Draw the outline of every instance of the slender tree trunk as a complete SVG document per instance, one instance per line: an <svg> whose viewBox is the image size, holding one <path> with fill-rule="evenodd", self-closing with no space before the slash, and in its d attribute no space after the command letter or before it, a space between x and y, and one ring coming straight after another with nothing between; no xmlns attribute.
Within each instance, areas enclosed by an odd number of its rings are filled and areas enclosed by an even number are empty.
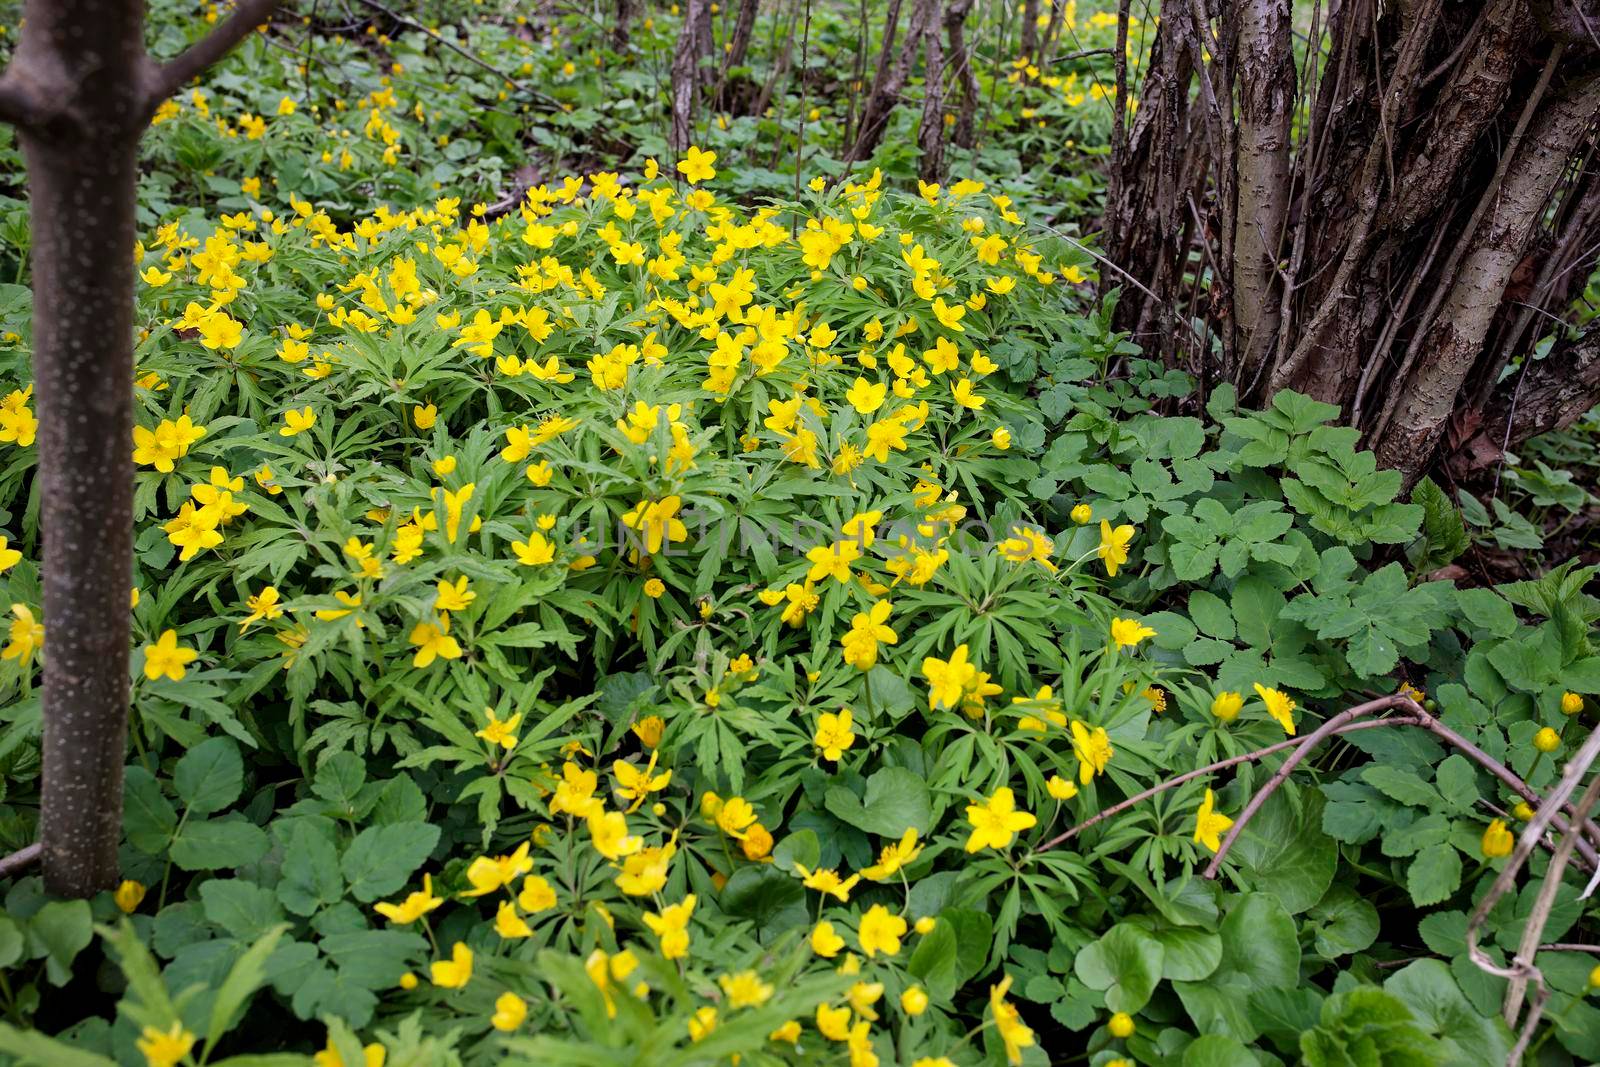
<svg viewBox="0 0 1600 1067"><path fill-rule="evenodd" d="M1038 22L1039 0L1024 0L1021 15L1020 54L1032 61L1037 61L1039 45Z"/></svg>
<svg viewBox="0 0 1600 1067"><path fill-rule="evenodd" d="M670 70L672 98L672 119L668 146L674 154L681 156L691 144L697 84L697 71L700 55L699 26L703 13L709 13L709 0L687 0Z"/></svg>
<svg viewBox="0 0 1600 1067"><path fill-rule="evenodd" d="M34 373L40 418L39 459L46 643L43 671L43 766L40 828L45 887L57 895L84 897L117 884L128 703L132 529L132 353L137 145L157 102L221 55L263 19L273 4L250 2L184 55L160 68L144 53L142 0L28 0L19 48L0 82L0 117L17 125L27 167L32 226Z"/></svg>
<svg viewBox="0 0 1600 1067"><path fill-rule="evenodd" d="M1290 47L1291 15L1289 0L1248 0L1239 19L1240 114L1236 171L1237 207L1232 238L1232 267L1234 347L1241 362L1240 379L1253 382L1276 347L1281 305L1278 270L1290 191L1290 125L1295 99L1295 70Z"/></svg>
<svg viewBox="0 0 1600 1067"><path fill-rule="evenodd" d="M974 0L957 0L945 10L944 20L948 41L949 61L952 66L954 79L959 87L961 101L954 129L953 141L960 147L969 150L974 147L976 135L976 111L981 90L972 62L972 54L965 37L966 20L971 12Z"/></svg>
<svg viewBox="0 0 1600 1067"><path fill-rule="evenodd" d="M1386 431L1374 445L1380 462L1401 470L1411 479L1421 476L1455 408L1456 397L1471 371L1537 220L1579 143L1600 113L1600 77L1592 78L1554 99L1531 130L1497 190L1496 202L1479 225L1471 251L1463 261L1448 296L1421 341L1421 355L1411 375L1402 382L1402 399Z"/></svg>
<svg viewBox="0 0 1600 1067"><path fill-rule="evenodd" d="M759 0L742 0L726 59L726 67L736 67L745 64L759 9Z"/></svg>
<svg viewBox="0 0 1600 1067"><path fill-rule="evenodd" d="M846 158L848 163L869 157L882 139L890 117L908 78L918 49L923 43L930 22L937 24L934 12L940 0L914 0L906 35L892 66L885 64L880 54L879 75L865 105L856 140ZM884 50L887 54L891 37L886 32ZM898 18L898 4L891 8L891 16Z"/></svg>
<svg viewBox="0 0 1600 1067"><path fill-rule="evenodd" d="M935 183L940 181L943 169L946 128L944 120L944 61L941 40L940 0L932 0L932 10L924 28L925 50L924 100L918 142L922 154L919 167L919 176L924 182Z"/></svg>
<svg viewBox="0 0 1600 1067"><path fill-rule="evenodd" d="M624 51L631 42L631 23L634 16L635 0L617 0L615 11L615 20L612 30L611 38L613 50Z"/></svg>

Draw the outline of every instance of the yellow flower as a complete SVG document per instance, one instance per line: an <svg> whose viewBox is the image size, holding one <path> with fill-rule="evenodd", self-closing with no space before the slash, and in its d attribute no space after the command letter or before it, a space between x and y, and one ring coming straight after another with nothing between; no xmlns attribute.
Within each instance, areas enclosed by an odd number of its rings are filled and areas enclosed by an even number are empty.
<svg viewBox="0 0 1600 1067"><path fill-rule="evenodd" d="M515 714L506 720L499 720L492 708L485 708L485 713L489 720L484 729L474 735L507 750L515 749L518 741L515 731L522 717L521 713Z"/></svg>
<svg viewBox="0 0 1600 1067"><path fill-rule="evenodd" d="M912 985L902 992L900 999L901 1010L910 1016L918 1016L924 1013L929 1005L929 997L920 985Z"/></svg>
<svg viewBox="0 0 1600 1067"><path fill-rule="evenodd" d="M454 637L450 636L450 622L448 614L440 614L432 621L419 622L413 629L408 641L417 648L412 665L418 668L425 668L434 662L436 658L450 660L462 657L462 649Z"/></svg>
<svg viewBox="0 0 1600 1067"><path fill-rule="evenodd" d="M1079 762L1079 782L1085 786L1098 774L1103 773L1107 764L1115 754L1104 727L1089 728L1075 719L1071 724L1072 742L1075 755Z"/></svg>
<svg viewBox="0 0 1600 1067"><path fill-rule="evenodd" d="M1533 740L1533 744L1538 751L1548 754L1553 753L1559 749L1561 744L1561 735L1552 728L1546 727L1538 731Z"/></svg>
<svg viewBox="0 0 1600 1067"><path fill-rule="evenodd" d="M860 880L860 874L852 875L846 879L841 879L835 869L822 869L810 870L796 862L795 868L802 878L805 887L830 895L842 903L847 903L850 891Z"/></svg>
<svg viewBox="0 0 1600 1067"><path fill-rule="evenodd" d="M13 616L9 629L10 642L0 654L0 659L17 659L22 667L28 667L35 652L44 646L45 627L37 622L30 608L22 603L12 603L11 608Z"/></svg>
<svg viewBox="0 0 1600 1067"><path fill-rule="evenodd" d="M434 961L429 965L432 982L442 988L456 989L464 987L471 979L473 966L473 951L462 942L457 941L453 947L450 960Z"/></svg>
<svg viewBox="0 0 1600 1067"><path fill-rule="evenodd" d="M1562 694L1560 702L1560 708L1563 714L1572 715L1581 712L1584 706L1584 697L1578 693L1567 691ZM0 549L4 544L4 539L0 537ZM0 570L4 569L4 565L0 563Z"/></svg>
<svg viewBox="0 0 1600 1067"><path fill-rule="evenodd" d="M968 645L962 643L946 662L933 657L924 658L921 668L922 675L928 680L930 704L931 709L953 708L960 704L966 691L977 676L977 667L967 661Z"/></svg>
<svg viewBox="0 0 1600 1067"><path fill-rule="evenodd" d="M857 736L852 731L852 711L848 708L843 708L838 714L822 713L819 718L813 742L822 752L823 757L836 763L853 744Z"/></svg>
<svg viewBox="0 0 1600 1067"><path fill-rule="evenodd" d="M1070 515L1073 522L1078 525L1084 525L1088 523L1092 520L1093 514L1092 507L1086 503L1079 503L1072 508Z"/></svg>
<svg viewBox="0 0 1600 1067"><path fill-rule="evenodd" d="M1101 540L1097 551L1109 577L1114 577L1119 567L1126 563L1128 556L1127 546L1135 534L1135 528L1129 524L1113 528L1106 520L1101 521Z"/></svg>
<svg viewBox="0 0 1600 1067"><path fill-rule="evenodd" d="M988 847L1003 849L1008 847L1017 833L1036 825L1036 817L1028 812L1016 810L1013 792L1010 787L1000 787L982 804L968 805L965 816L973 829L964 847L966 852L973 853Z"/></svg>
<svg viewBox="0 0 1600 1067"><path fill-rule="evenodd" d="M465 611L475 599L477 594L468 590L468 576L462 575L453 583L446 578L437 582L435 607L438 612Z"/></svg>
<svg viewBox="0 0 1600 1067"><path fill-rule="evenodd" d="M130 914L136 910L146 895L146 887L140 882L133 880L123 880L113 894L114 902L123 913Z"/></svg>
<svg viewBox="0 0 1600 1067"><path fill-rule="evenodd" d="M748 801L741 797L733 796L723 801L715 817L718 827L725 833L737 839L742 838L746 829L757 821L757 815Z"/></svg>
<svg viewBox="0 0 1600 1067"><path fill-rule="evenodd" d="M724 992L729 1007L734 1010L750 1007L758 1007L770 999L774 992L774 988L771 984L764 982L754 970L747 970L731 975L723 975L718 977L718 984Z"/></svg>
<svg viewBox="0 0 1600 1067"><path fill-rule="evenodd" d="M1008 561L1020 564L1038 561L1049 573L1055 573L1059 568L1049 559L1054 550L1054 544L1043 532L1032 527L1012 526L1013 536L1001 542L998 551Z"/></svg>
<svg viewBox="0 0 1600 1067"><path fill-rule="evenodd" d="M168 1030L163 1031L151 1026L144 1027L136 1044L145 1057L149 1067L174 1067L188 1056L197 1039L195 1035L184 1028L182 1023L174 1021Z"/></svg>
<svg viewBox="0 0 1600 1067"><path fill-rule="evenodd" d="M1019 1011L1004 998L1012 985L1012 976L1006 975L999 983L991 987L990 1004L996 1027L1002 1039L1009 1063L1016 1066L1022 1062L1022 1050L1035 1044L1033 1031L1022 1022Z"/></svg>
<svg viewBox="0 0 1600 1067"><path fill-rule="evenodd" d="M825 920L817 923L810 936L810 946L815 953L824 958L833 958L843 949L845 942L843 938L836 933L832 924Z"/></svg>
<svg viewBox="0 0 1600 1067"><path fill-rule="evenodd" d="M1493 819L1482 835L1481 847L1485 858L1499 858L1509 855L1513 849L1515 840L1502 819Z"/></svg>
<svg viewBox="0 0 1600 1067"><path fill-rule="evenodd" d="M870 414L880 408L887 398L888 388L886 382L872 383L863 377L857 377L845 395L845 398L855 410L863 414Z"/></svg>
<svg viewBox="0 0 1600 1067"><path fill-rule="evenodd" d="M613 763L613 772L618 781L618 794L633 802L628 811L636 811L649 794L665 789L671 781L672 773L670 769L659 775L653 775L659 753L652 751L647 766L641 771L628 761L618 760Z"/></svg>
<svg viewBox="0 0 1600 1067"><path fill-rule="evenodd" d="M373 909L393 923L404 925L413 922L442 905L443 899L433 896L431 889L431 876L425 873L422 891L411 892L400 904L376 903Z"/></svg>
<svg viewBox="0 0 1600 1067"><path fill-rule="evenodd" d="M538 875L529 875L524 879L522 888L517 899L518 906L524 911L530 914L536 914L548 910L556 905L557 899L555 892L546 879Z"/></svg>
<svg viewBox="0 0 1600 1067"><path fill-rule="evenodd" d="M924 846L918 843L918 834L913 826L905 831L900 840L883 846L877 863L861 870L861 875L874 881L884 881L892 877L904 867L914 861L921 852Z"/></svg>
<svg viewBox="0 0 1600 1067"><path fill-rule="evenodd" d="M655 599L659 599L666 591L665 583L658 578L651 578L645 582L643 590L648 598Z"/></svg>
<svg viewBox="0 0 1600 1067"><path fill-rule="evenodd" d="M698 1008L692 1017L688 1020L687 1027L692 1042L699 1042L715 1030L719 1021L717 1008L709 1006L703 1006Z"/></svg>
<svg viewBox="0 0 1600 1067"><path fill-rule="evenodd" d="M1135 1022L1127 1012L1117 1012L1112 1015L1108 1022L1107 1027L1112 1036L1119 1039L1124 1039L1132 1035L1135 1031Z"/></svg>
<svg viewBox="0 0 1600 1067"><path fill-rule="evenodd" d="M676 168L691 185L704 181L713 180L717 175L712 165L717 159L716 153L702 150L692 144L687 150L685 158L676 164Z"/></svg>
<svg viewBox="0 0 1600 1067"><path fill-rule="evenodd" d="M688 894L680 903L664 907L659 914L645 913L643 917L645 923L658 939L662 956L669 960L681 958L687 955L689 944L688 926L697 902L695 894Z"/></svg>
<svg viewBox="0 0 1600 1067"><path fill-rule="evenodd" d="M1061 801L1070 800L1078 795L1078 788L1076 784L1058 775L1052 775L1046 782L1047 791L1051 797Z"/></svg>
<svg viewBox="0 0 1600 1067"><path fill-rule="evenodd" d="M312 1061L315 1067L347 1067L333 1042L331 1035L324 1049L313 1054ZM387 1048L376 1042L365 1045L362 1049L362 1062L356 1067L384 1067L387 1056ZM415 988L417 981L414 975L407 974L402 979L402 987L406 988L404 978L408 977L412 980L409 988Z"/></svg>
<svg viewBox="0 0 1600 1067"><path fill-rule="evenodd" d="M280 599L279 591L269 584L258 593L247 598L247 603L250 613L240 624L240 633L245 632L252 623L263 619L270 620L281 617L283 612L279 603Z"/></svg>
<svg viewBox="0 0 1600 1067"><path fill-rule="evenodd" d="M908 925L905 919L888 911L882 904L874 904L860 921L858 937L862 950L871 959L880 951L889 956L898 955L901 945L901 939L907 931Z"/></svg>
<svg viewBox="0 0 1600 1067"><path fill-rule="evenodd" d="M494 1029L504 1032L514 1031L522 1024L527 1012L526 1002L519 996L509 991L500 995L495 1002L495 1010L490 1019Z"/></svg>
<svg viewBox="0 0 1600 1067"><path fill-rule="evenodd" d="M1143 639L1156 637L1156 631L1136 620L1113 617L1110 626L1110 636L1117 649L1136 647Z"/></svg>
<svg viewBox="0 0 1600 1067"><path fill-rule="evenodd" d="M1214 811L1215 798L1212 790L1207 787L1196 817L1196 825L1193 840L1204 845L1215 853L1220 847L1220 834L1233 825L1233 819Z"/></svg>
<svg viewBox="0 0 1600 1067"><path fill-rule="evenodd" d="M177 631L169 629L164 631L156 643L145 647L144 675L147 679L154 680L164 676L173 681L181 681L186 675L187 665L198 657L198 651L177 645Z"/></svg>
<svg viewBox="0 0 1600 1067"><path fill-rule="evenodd" d="M1244 703L1244 698L1241 693L1230 691L1221 691L1216 696L1210 706L1211 713L1222 722L1231 722L1236 719Z"/></svg>
<svg viewBox="0 0 1600 1067"><path fill-rule="evenodd" d="M991 436L991 441L997 449L1004 451L1009 449L1013 439L1011 431L1007 428L1003 426L996 429Z"/></svg>
<svg viewBox="0 0 1600 1067"><path fill-rule="evenodd" d="M660 744L665 728L665 723L662 717L654 715L644 717L632 725L631 730L645 748L654 749Z"/></svg>
<svg viewBox="0 0 1600 1067"><path fill-rule="evenodd" d="M847 1040L850 1035L850 1022L852 1013L849 1006L834 1008L824 1002L818 1004L816 1011L816 1025L819 1032L828 1039L839 1042Z"/></svg>
<svg viewBox="0 0 1600 1067"><path fill-rule="evenodd" d="M591 814L586 821L592 844L597 851L608 860L617 860L637 852L644 847L642 838L629 833L624 814L620 812L602 812L597 814Z"/></svg>
<svg viewBox="0 0 1600 1067"><path fill-rule="evenodd" d="M1296 731L1292 713L1296 707L1295 701L1285 693L1275 688L1267 688L1256 682L1253 687L1258 696L1262 699L1268 713L1283 729L1288 736L1294 736Z"/></svg>
<svg viewBox="0 0 1600 1067"><path fill-rule="evenodd" d="M466 878L473 888L463 892L463 896L472 897L483 896L509 886L514 880L532 869L532 861L529 857L530 843L524 840L513 853L498 857L481 856L474 859L466 871Z"/></svg>
<svg viewBox="0 0 1600 1067"><path fill-rule="evenodd" d="M532 928L518 915L515 905L509 900L503 900L499 903L494 925L497 934L503 939L520 939L532 936Z"/></svg>
<svg viewBox="0 0 1600 1067"><path fill-rule="evenodd" d="M292 437L312 428L316 420L316 414L309 405L300 410L290 409L284 413L284 426L280 427L278 431L279 436L287 438Z"/></svg>

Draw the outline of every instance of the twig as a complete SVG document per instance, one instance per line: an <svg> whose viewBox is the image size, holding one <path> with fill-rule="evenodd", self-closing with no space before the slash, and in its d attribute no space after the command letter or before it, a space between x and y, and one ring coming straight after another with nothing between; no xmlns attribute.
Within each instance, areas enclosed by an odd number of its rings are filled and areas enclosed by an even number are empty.
<svg viewBox="0 0 1600 1067"><path fill-rule="evenodd" d="M410 18L395 11L376 0L357 0L363 5L380 12L399 23L420 32L505 82L509 86L552 109L560 110L559 101L512 78L469 50Z"/></svg>
<svg viewBox="0 0 1600 1067"><path fill-rule="evenodd" d="M1418 719L1427 717L1426 711L1409 696L1392 695L1351 707L1329 719L1298 743L1295 749L1263 787L1255 793L1231 828L1203 873L1205 880L1214 879L1233 844L1257 812L1319 743L1356 719L1393 707L1403 707Z"/></svg>
<svg viewBox="0 0 1600 1067"><path fill-rule="evenodd" d="M1519 954L1506 966L1499 965L1480 948L1478 943L1481 927L1496 904L1514 885L1518 874L1547 828L1555 820L1557 810L1574 792L1582 776L1600 753L1600 730L1594 730L1566 767L1560 779L1545 802L1539 806L1519 837L1510 857L1470 916L1466 932L1466 940L1469 957L1478 968L1492 975L1522 982L1532 979L1536 986L1536 1007L1541 1007L1546 991L1542 974L1532 961ZM1527 1043L1520 1038L1508 1063L1515 1066Z"/></svg>
<svg viewBox="0 0 1600 1067"><path fill-rule="evenodd" d="M1578 943L1561 943L1547 943L1539 945L1539 951L1556 951L1583 952L1595 954L1600 954L1600 945L1593 945Z"/></svg>
<svg viewBox="0 0 1600 1067"><path fill-rule="evenodd" d="M1036 851L1047 851L1100 823L1138 805L1144 801L1187 782L1243 763L1254 762L1272 754L1292 748L1302 743L1301 738L1291 738L1266 747L1215 762L1164 781L1099 812L1041 845ZM1337 733L1342 734L1383 726L1416 723L1415 719L1387 719L1381 721L1354 723L1342 727Z"/></svg>
<svg viewBox="0 0 1600 1067"><path fill-rule="evenodd" d="M158 68L149 90L146 107L152 111L158 104L224 56L250 33L267 21L277 4L277 0L239 0L232 15L176 57Z"/></svg>
<svg viewBox="0 0 1600 1067"><path fill-rule="evenodd" d="M42 843L36 842L0 859L0 878L14 877L38 863L42 856Z"/></svg>

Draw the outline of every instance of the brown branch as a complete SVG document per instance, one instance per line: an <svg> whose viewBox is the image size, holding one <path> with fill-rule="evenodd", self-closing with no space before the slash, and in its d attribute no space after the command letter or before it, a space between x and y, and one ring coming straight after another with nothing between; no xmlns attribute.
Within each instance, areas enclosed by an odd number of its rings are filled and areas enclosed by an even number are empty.
<svg viewBox="0 0 1600 1067"><path fill-rule="evenodd" d="M277 0L239 0L232 15L176 57L158 67L148 94L147 108L152 110L160 103L224 56L258 27L265 23L277 5Z"/></svg>
<svg viewBox="0 0 1600 1067"><path fill-rule="evenodd" d="M548 108L560 110L559 101L512 78L473 52L441 35L423 24L400 13L375 0L357 0L363 5L381 13L398 23L423 34L501 80L519 93L524 94Z"/></svg>
<svg viewBox="0 0 1600 1067"><path fill-rule="evenodd" d="M1215 762L1164 781L1103 810L1041 845L1036 851L1047 851L1105 820L1113 817L1157 795L1187 782L1243 763L1254 762L1272 754L1292 748L1302 743L1302 738L1291 738L1265 747ZM1371 722L1350 723L1335 731L1340 734L1386 726L1406 724L1418 724L1419 720L1411 719L1389 719Z"/></svg>
<svg viewBox="0 0 1600 1067"><path fill-rule="evenodd" d="M1414 725L1427 730L1457 749L1494 775L1531 804L1543 803L1527 784L1502 764L1430 714L1408 697L1394 695L1357 705L1331 718L1303 739L1270 779L1251 799L1222 842L1203 874L1206 879L1214 879L1225 857L1246 826L1270 797L1320 742L1340 732L1355 720L1391 707L1403 707L1408 716L1383 720L1384 725ZM1575 846L1592 870L1600 867L1600 854L1580 835ZM1600 840L1600 832L1583 812L1574 810L1578 827ZM1561 832L1570 832L1572 828L1553 808L1549 818Z"/></svg>
<svg viewBox="0 0 1600 1067"><path fill-rule="evenodd" d="M38 863L42 856L42 844L35 842L15 852L0 858L0 878L7 878L16 876Z"/></svg>

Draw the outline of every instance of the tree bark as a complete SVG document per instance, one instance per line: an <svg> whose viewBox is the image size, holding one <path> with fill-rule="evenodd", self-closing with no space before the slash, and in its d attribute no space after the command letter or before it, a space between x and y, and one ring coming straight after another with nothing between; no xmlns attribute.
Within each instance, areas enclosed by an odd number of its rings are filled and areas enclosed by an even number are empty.
<svg viewBox="0 0 1600 1067"><path fill-rule="evenodd" d="M759 9L759 0L742 0L726 59L728 67L735 67L743 65L746 59Z"/></svg>
<svg viewBox="0 0 1600 1067"><path fill-rule="evenodd" d="M687 0L670 70L672 97L672 109L669 147L675 155L682 156L692 141L697 79L697 71L700 55L699 25L702 12L709 12L709 0Z"/></svg>
<svg viewBox="0 0 1600 1067"><path fill-rule="evenodd" d="M1600 394L1600 320L1596 320L1573 342L1556 345L1544 359L1529 362L1521 372L1513 374L1496 389L1484 414L1480 432L1494 451L1517 446L1535 435L1569 427L1593 407L1595 397Z"/></svg>
<svg viewBox="0 0 1600 1067"><path fill-rule="evenodd" d="M219 57L263 19L273 4L252 0L180 57L160 68L144 53L142 0L28 0L18 50L0 82L0 117L16 125L27 168L32 229L34 376L39 412L39 477L43 539L43 604L48 636L43 663L43 762L40 828L44 885L57 895L83 897L117 885L128 703L132 534L133 320L137 147L158 100Z"/></svg>
<svg viewBox="0 0 1600 1067"><path fill-rule="evenodd" d="M1380 462L1403 471L1409 485L1425 470L1455 406L1456 398L1477 360L1515 268L1521 260L1530 235L1579 142L1600 112L1600 77L1592 77L1554 98L1529 131L1520 151L1507 168L1492 207L1479 224L1472 247L1463 260L1447 296L1420 343L1420 355L1409 377L1400 383L1402 399L1386 431L1374 445Z"/></svg>
<svg viewBox="0 0 1600 1067"><path fill-rule="evenodd" d="M1241 362L1239 380L1253 382L1276 347L1281 316L1280 261L1290 189L1290 123L1296 98L1295 71L1290 44L1291 16L1289 0L1247 0L1239 21L1240 120L1238 129L1236 177L1237 201L1232 238L1232 275L1234 347Z"/></svg>
<svg viewBox="0 0 1600 1067"><path fill-rule="evenodd" d="M939 0L914 0L906 35L892 66L882 62L889 50L892 28L886 32L884 52L880 56L879 73L864 108L856 140L847 155L846 162L852 162L869 157L881 141L891 114L903 90L918 49L922 44L930 22L936 22L934 12ZM891 8L891 17L898 19L898 4Z"/></svg>
<svg viewBox="0 0 1600 1067"><path fill-rule="evenodd" d="M981 90L972 62L972 54L965 37L966 21L972 9L974 0L957 0L945 10L944 18L950 62L953 68L953 77L960 89L960 106L957 113L953 136L953 143L968 151L974 147L976 136L976 112Z"/></svg>
<svg viewBox="0 0 1600 1067"><path fill-rule="evenodd" d="M611 42L614 50L623 51L629 46L631 38L631 24L634 12L635 0L617 0L615 11L615 21L612 29Z"/></svg>
<svg viewBox="0 0 1600 1067"><path fill-rule="evenodd" d="M1039 0L1024 0L1021 14L1020 53L1031 61L1038 61L1039 38L1037 22L1038 18Z"/></svg>
<svg viewBox="0 0 1600 1067"><path fill-rule="evenodd" d="M924 100L918 139L921 156L918 175L924 182L939 183L942 174L946 131L944 120L944 61L940 35L940 0L932 0L932 11L924 29L925 47Z"/></svg>

